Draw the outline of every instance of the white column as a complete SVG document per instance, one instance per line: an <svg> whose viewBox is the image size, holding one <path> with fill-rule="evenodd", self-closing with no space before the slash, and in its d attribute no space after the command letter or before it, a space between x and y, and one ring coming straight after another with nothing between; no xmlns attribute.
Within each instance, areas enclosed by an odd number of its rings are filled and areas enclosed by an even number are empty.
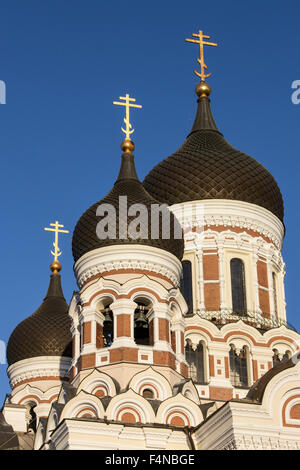
<svg viewBox="0 0 300 470"><path fill-rule="evenodd" d="M254 308L255 312L262 314L262 312L260 308L259 295L259 288L257 270L257 265L258 257L257 252L253 252L252 258L253 264L253 270L254 298L254 303L255 301ZM247 273L244 274L247 275Z"/></svg>
<svg viewBox="0 0 300 470"><path fill-rule="evenodd" d="M219 272L220 292L220 309L222 310L226 308L225 295L225 288L224 267L224 253L223 244L219 244L218 247L218 252Z"/></svg>
<svg viewBox="0 0 300 470"><path fill-rule="evenodd" d="M271 260L270 257L267 257L267 272L268 278L269 294L270 310L271 318L276 316L275 311L274 292L274 288L273 277L272 273L273 273ZM278 316L278 311L277 314Z"/></svg>
<svg viewBox="0 0 300 470"><path fill-rule="evenodd" d="M204 291L204 285L203 266L203 253L202 248L197 247L196 255L197 257L198 262L199 280L199 284L200 300L199 304L197 307L204 312L205 310Z"/></svg>
<svg viewBox="0 0 300 470"><path fill-rule="evenodd" d="M130 347L137 347L137 346L134 340L134 312L138 305L130 299L119 299L109 305L113 313L114 322L114 339L112 344L109 348ZM117 330L118 316L121 315L130 315L130 337L126 336L117 337Z"/></svg>

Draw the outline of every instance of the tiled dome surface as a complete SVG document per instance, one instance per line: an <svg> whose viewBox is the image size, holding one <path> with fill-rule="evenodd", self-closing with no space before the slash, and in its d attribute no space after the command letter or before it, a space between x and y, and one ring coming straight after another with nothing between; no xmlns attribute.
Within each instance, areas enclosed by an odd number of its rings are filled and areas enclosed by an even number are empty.
<svg viewBox="0 0 300 470"><path fill-rule="evenodd" d="M11 335L7 347L7 356L8 366L21 360L41 356L59 356L72 357L71 344L72 339L70 330L71 324L71 319L68 315L68 306L62 294L60 283L60 276L57 274L51 276L49 289L46 297L41 305L34 314L22 321L15 329Z"/></svg>

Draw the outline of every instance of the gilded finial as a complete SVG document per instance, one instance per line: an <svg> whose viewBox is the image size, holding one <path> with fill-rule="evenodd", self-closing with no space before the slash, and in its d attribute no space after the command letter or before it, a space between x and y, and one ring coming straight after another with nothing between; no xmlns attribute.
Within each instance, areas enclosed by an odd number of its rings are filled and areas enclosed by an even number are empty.
<svg viewBox="0 0 300 470"><path fill-rule="evenodd" d="M126 125L126 129L121 128L122 131L125 135L126 136L124 141L122 142L121 147L122 151L130 153L134 150L134 144L131 140L130 136L134 131L130 122L129 118L129 114L130 108L142 108L142 106L140 105L134 104L137 100L133 98L130 98L129 94L126 94L125 97L119 97L120 100L124 100L124 102L120 102L114 101L113 103L114 105L125 106L126 112L126 117L124 118L124 122Z"/></svg>
<svg viewBox="0 0 300 470"><path fill-rule="evenodd" d="M185 41L194 43L199 44L200 48L200 57L196 59L200 65L201 72L200 73L195 70L194 71L195 74L201 78L201 81L205 82L205 79L209 77L211 73L206 74L204 70L208 68L204 61L204 45L217 46L218 46L218 44L206 41L205 39L210 39L210 36L203 34L203 30L202 32L200 29L198 33L193 33L192 36L198 39L192 39L186 38Z"/></svg>
<svg viewBox="0 0 300 470"><path fill-rule="evenodd" d="M51 249L51 253L54 257L54 260L50 266L50 268L53 273L54 274L58 273L61 269L61 265L59 261L58 262L58 257L61 256L62 252L59 247L58 244L58 234L61 233L69 233L69 231L67 230L63 230L64 226L65 225L59 224L57 220L55 223L49 223L52 228L48 227L43 229L46 231L50 231L55 232L55 241L53 242L54 252Z"/></svg>

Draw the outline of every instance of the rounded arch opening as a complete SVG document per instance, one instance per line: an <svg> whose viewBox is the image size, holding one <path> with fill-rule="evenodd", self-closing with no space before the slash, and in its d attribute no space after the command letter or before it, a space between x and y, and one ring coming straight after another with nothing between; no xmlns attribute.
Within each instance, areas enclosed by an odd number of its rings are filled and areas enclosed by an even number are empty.
<svg viewBox="0 0 300 470"><path fill-rule="evenodd" d="M189 377L193 379L194 382L201 383L205 383L205 370L204 359L205 361L204 354L204 345L201 339L197 345L193 345L191 339L186 339L185 351L185 355L187 363L189 364L188 369Z"/></svg>
<svg viewBox="0 0 300 470"><path fill-rule="evenodd" d="M230 372L230 379L233 386L236 387L244 388L249 386L249 378L248 363L249 347L244 345L241 349L237 349L234 344L230 344L229 358Z"/></svg>
<svg viewBox="0 0 300 470"><path fill-rule="evenodd" d="M231 285L232 301L232 307L233 313L240 315L246 315L247 311L246 296L245 271L244 262L239 258L232 258L230 261Z"/></svg>
<svg viewBox="0 0 300 470"><path fill-rule="evenodd" d="M134 312L134 339L136 344L143 345L153 345L153 321L149 321L149 315L152 308L152 304L151 300L143 296L134 299L134 302L137 303L137 307Z"/></svg>
<svg viewBox="0 0 300 470"><path fill-rule="evenodd" d="M114 300L114 299L108 296L103 298L98 302L97 306L99 310L104 316L103 328L102 335L102 339L103 347L109 347L113 343L114 335L114 320L113 313L110 307Z"/></svg>

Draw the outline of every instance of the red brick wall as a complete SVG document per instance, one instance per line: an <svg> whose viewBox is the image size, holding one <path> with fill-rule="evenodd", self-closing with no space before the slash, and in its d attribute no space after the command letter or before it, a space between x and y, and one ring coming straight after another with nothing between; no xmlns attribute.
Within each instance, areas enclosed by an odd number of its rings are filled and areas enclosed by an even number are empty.
<svg viewBox="0 0 300 470"><path fill-rule="evenodd" d="M220 287L219 283L205 283L204 286L204 299L206 310L210 311L219 310L220 308Z"/></svg>
<svg viewBox="0 0 300 470"><path fill-rule="evenodd" d="M215 255L203 255L203 272L204 280L218 280L219 278L219 269L218 258L217 254ZM205 249L204 252L205 254Z"/></svg>
<svg viewBox="0 0 300 470"><path fill-rule="evenodd" d="M173 368L175 369L175 358L173 354L169 352L163 351L153 351L153 358L154 364L159 365L168 365Z"/></svg>
<svg viewBox="0 0 300 470"><path fill-rule="evenodd" d="M253 366L253 375L254 383L257 379L258 381L258 369L257 360L253 360L252 362Z"/></svg>
<svg viewBox="0 0 300 470"><path fill-rule="evenodd" d="M103 348L103 327L98 323L96 323L96 347L99 348Z"/></svg>
<svg viewBox="0 0 300 470"><path fill-rule="evenodd" d="M138 349L136 348L118 348L116 349L111 349L110 352L110 361L111 363L116 362L126 361L133 362L138 362Z"/></svg>
<svg viewBox="0 0 300 470"><path fill-rule="evenodd" d="M152 319L149 323L149 345L154 345L154 323Z"/></svg>
<svg viewBox="0 0 300 470"><path fill-rule="evenodd" d="M169 331L169 322L167 319L159 318L159 340L166 341L170 342Z"/></svg>
<svg viewBox="0 0 300 470"><path fill-rule="evenodd" d="M229 376L229 359L227 355L224 359L225 365L225 377L228 378L229 378L230 374Z"/></svg>
<svg viewBox="0 0 300 470"><path fill-rule="evenodd" d="M116 317L117 321L117 337L126 336L126 337L130 337L131 335L131 325L130 320L131 322L131 316L128 314L121 314Z"/></svg>
<svg viewBox="0 0 300 470"><path fill-rule="evenodd" d="M176 335L175 331L172 331L171 334L171 345L174 352L176 353Z"/></svg>
<svg viewBox="0 0 300 470"><path fill-rule="evenodd" d="M268 279L267 268L267 264L259 260L258 260L257 264L257 268L258 284L262 286L268 288Z"/></svg>
<svg viewBox="0 0 300 470"><path fill-rule="evenodd" d="M91 343L91 322L87 322L83 323L83 342L84 344Z"/></svg>
<svg viewBox="0 0 300 470"><path fill-rule="evenodd" d="M215 376L214 365L214 356L210 355L209 356L209 369L210 377L214 377Z"/></svg>
<svg viewBox="0 0 300 470"><path fill-rule="evenodd" d="M209 397L210 399L221 400L227 401L232 399L233 397L233 392L231 388L213 387L209 387Z"/></svg>
<svg viewBox="0 0 300 470"><path fill-rule="evenodd" d="M269 318L270 316L270 309L269 296L269 292L261 289L259 289L259 299L260 307L265 317Z"/></svg>
<svg viewBox="0 0 300 470"><path fill-rule="evenodd" d="M79 368L80 370L88 368L95 367L96 363L96 357L95 353L91 353L91 354L82 355L80 358L79 364Z"/></svg>
<svg viewBox="0 0 300 470"><path fill-rule="evenodd" d="M185 352L184 336L184 334L185 333L181 332L181 353L184 354Z"/></svg>

